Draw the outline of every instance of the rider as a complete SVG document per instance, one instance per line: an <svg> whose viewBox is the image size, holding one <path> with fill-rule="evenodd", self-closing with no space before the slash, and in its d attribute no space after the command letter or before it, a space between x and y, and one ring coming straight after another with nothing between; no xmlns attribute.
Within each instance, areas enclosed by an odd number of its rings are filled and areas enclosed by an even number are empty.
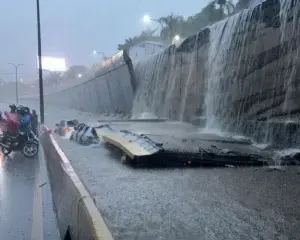
<svg viewBox="0 0 300 240"><path fill-rule="evenodd" d="M6 116L5 122L6 128L3 134L3 142L5 142L7 138L7 136L18 136L19 130L19 119L16 111L17 109L15 105L14 104L9 106L11 110L12 111L8 112L7 111L3 114Z"/></svg>
<svg viewBox="0 0 300 240"><path fill-rule="evenodd" d="M7 127L7 132L10 134L14 135L18 134L19 128L19 120L18 115L16 111L17 109L15 105L11 105L9 106L11 110L10 112L5 111L7 112L4 113L6 117Z"/></svg>
<svg viewBox="0 0 300 240"><path fill-rule="evenodd" d="M17 108L15 104L10 105L9 107L11 111L9 112L13 113L16 113L17 112Z"/></svg>
<svg viewBox="0 0 300 240"><path fill-rule="evenodd" d="M29 108L25 107L21 107L18 112L20 116L20 131L21 133L25 133L29 131L30 129L31 123L31 119L30 112Z"/></svg>
<svg viewBox="0 0 300 240"><path fill-rule="evenodd" d="M31 119L29 111L28 113L28 108L24 107L19 107L18 112L20 119L19 136L20 143L24 141L25 134L29 132L30 131L31 123Z"/></svg>

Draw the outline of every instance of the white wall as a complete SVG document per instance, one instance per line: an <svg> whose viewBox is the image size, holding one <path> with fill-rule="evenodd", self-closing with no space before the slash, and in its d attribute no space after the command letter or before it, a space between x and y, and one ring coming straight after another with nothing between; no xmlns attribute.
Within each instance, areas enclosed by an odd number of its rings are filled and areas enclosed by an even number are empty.
<svg viewBox="0 0 300 240"><path fill-rule="evenodd" d="M160 52L165 49L166 46L163 44L158 42L154 42L146 41L145 42L139 43L140 44L134 46L129 49L129 57L130 57L132 61L139 61L144 59L153 54Z"/></svg>

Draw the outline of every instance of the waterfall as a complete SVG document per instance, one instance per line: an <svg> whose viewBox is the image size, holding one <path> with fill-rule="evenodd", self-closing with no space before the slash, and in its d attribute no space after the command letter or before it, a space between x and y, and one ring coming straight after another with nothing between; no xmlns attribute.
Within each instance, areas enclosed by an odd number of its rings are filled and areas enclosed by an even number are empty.
<svg viewBox="0 0 300 240"><path fill-rule="evenodd" d="M201 30L196 34L187 38L178 46L172 45L164 51L150 57L146 60L135 65L138 86L134 101L133 113L138 114L148 112L160 117L164 117L174 120L190 120L196 118L206 119L206 129L227 132L243 134L254 137L266 142L282 134L282 128L275 130L267 124L278 120L279 116L291 121L286 117L295 118L300 111L300 84L299 51L300 36L299 17L300 1L294 0L265 0L259 4L260 1L252 1L252 7Z"/></svg>
<svg viewBox="0 0 300 240"><path fill-rule="evenodd" d="M207 128L212 129L220 129L219 120L218 118L226 117L227 113L222 110L228 111L228 97L226 93L229 87L229 83L225 81L224 74L226 70L227 62L230 54L233 37L239 18L238 15L233 16L233 17L220 22L210 27L210 36L209 45L208 58L206 66L208 72L208 76L205 82L207 91L206 90L205 103L205 114L207 121Z"/></svg>
<svg viewBox="0 0 300 240"><path fill-rule="evenodd" d="M240 98L250 90L248 87L248 83L241 77L243 72L247 72L248 68L251 64L249 62L251 55L250 47L248 46L253 39L249 38L248 31L255 33L256 29L256 25L252 26L253 9L248 9L238 14L233 16L210 27L210 41L208 57L206 66L208 73L206 84L207 89L205 99L205 115L207 119L206 128L220 131L229 130L225 128L231 126L231 129L236 129L242 115L243 105L248 103L247 101L234 104L234 100Z"/></svg>
<svg viewBox="0 0 300 240"><path fill-rule="evenodd" d="M297 109L297 104L295 101L295 95L299 94L299 83L297 83L298 78L300 77L298 68L299 68L300 47L298 47L299 41L295 42L291 38L291 36L295 38L300 38L300 30L299 19L300 5L299 1L291 0L280 0L280 21L281 45L287 44L285 57L282 59L281 63L284 69L283 72L284 83L283 87L285 94L284 101L282 107L283 115L288 116L284 119L289 122L292 114L296 107Z"/></svg>

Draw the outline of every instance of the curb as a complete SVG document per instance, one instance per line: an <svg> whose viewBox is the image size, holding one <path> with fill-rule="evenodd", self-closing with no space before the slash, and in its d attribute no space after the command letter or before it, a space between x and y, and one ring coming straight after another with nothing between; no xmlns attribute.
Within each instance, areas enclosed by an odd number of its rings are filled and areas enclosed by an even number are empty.
<svg viewBox="0 0 300 240"><path fill-rule="evenodd" d="M61 237L66 239L66 236L70 235L71 239L84 240L114 240L105 222L95 204L94 200L85 187L75 172L70 162L58 145L52 135L48 133L48 129L46 127L42 127L42 133L40 137L44 149L46 162L49 175L54 205Z"/></svg>

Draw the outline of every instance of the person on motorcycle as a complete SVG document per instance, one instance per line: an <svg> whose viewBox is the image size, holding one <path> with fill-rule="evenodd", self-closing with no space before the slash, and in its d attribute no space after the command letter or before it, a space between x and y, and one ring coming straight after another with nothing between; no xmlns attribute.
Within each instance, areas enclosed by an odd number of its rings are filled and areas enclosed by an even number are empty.
<svg viewBox="0 0 300 240"><path fill-rule="evenodd" d="M29 108L27 107L23 107L26 112L29 113L31 120L32 121L33 116Z"/></svg>
<svg viewBox="0 0 300 240"><path fill-rule="evenodd" d="M19 124L20 124L18 115L11 107L11 112L7 112L7 110L4 114L6 118L7 132L13 135L16 135L18 133L19 129Z"/></svg>
<svg viewBox="0 0 300 240"><path fill-rule="evenodd" d="M16 113L17 112L17 108L15 104L13 104L9 106L11 114L12 113Z"/></svg>
<svg viewBox="0 0 300 240"><path fill-rule="evenodd" d="M5 111L4 116L5 114L6 119L4 119L5 123L5 129L3 132L3 142L5 143L7 139L7 137L11 136L14 137L18 136L19 130L19 126L20 124L18 115L16 111L17 109L14 104L9 106L11 110L10 112Z"/></svg>
<svg viewBox="0 0 300 240"><path fill-rule="evenodd" d="M18 110L18 113L20 118L19 135L20 144L21 143L26 139L24 138L26 134L27 133L31 130L31 119L29 111L28 113L28 108L24 107L20 107Z"/></svg>
<svg viewBox="0 0 300 240"><path fill-rule="evenodd" d="M25 133L29 131L30 131L31 123L31 119L30 112L29 108L25 107L21 107L23 108L20 108L18 112L20 117L20 131L21 133Z"/></svg>

